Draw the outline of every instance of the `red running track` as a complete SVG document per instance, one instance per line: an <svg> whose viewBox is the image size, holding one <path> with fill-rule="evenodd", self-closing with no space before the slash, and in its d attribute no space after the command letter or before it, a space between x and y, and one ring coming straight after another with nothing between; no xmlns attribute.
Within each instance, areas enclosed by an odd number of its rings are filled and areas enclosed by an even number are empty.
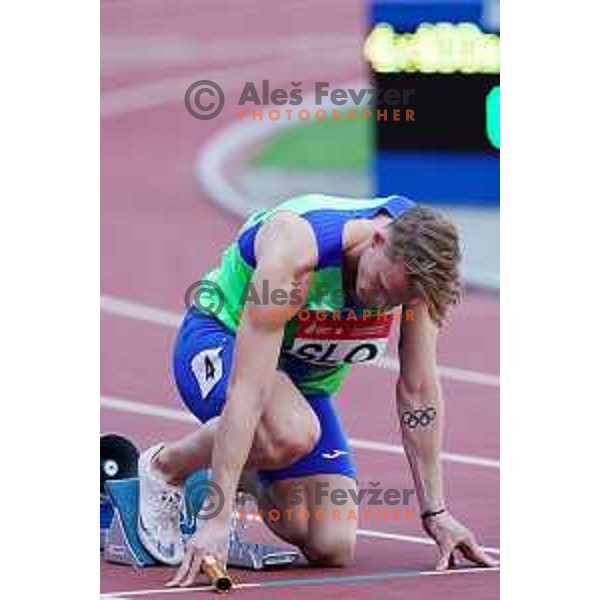
<svg viewBox="0 0 600 600"><path fill-rule="evenodd" d="M231 108L212 121L199 122L189 117L182 103L186 87L203 76L221 82L227 94L239 92L244 81L267 79L280 86L296 80L343 82L364 76L359 58L364 19L360 3L352 0L295 0L286 2L182 1L102 1L102 121L101 289L105 300L126 299L138 308L151 307L180 314L184 290L215 260L238 226L238 220L214 205L197 186L194 176L194 158L207 139L234 118ZM429 572L435 563L436 549L419 541L423 534L418 524L404 520L363 522L354 566L334 571L302 567L266 574L234 572L243 585L235 596L263 597L266 588L248 585L277 583L276 593L285 598L362 597L373 593L382 598L432 598L454 596L469 600L499 597L499 574L494 571L433 576L416 572ZM101 310L102 356L101 368L102 429L129 435L141 446L183 434L194 425L181 419L183 409L174 389L170 371L171 348L176 330L163 319L135 310L129 316ZM485 547L499 548L499 388L493 381L485 385L444 379L448 418L445 451L467 461L445 463L447 494L452 511L472 527ZM356 451L360 482L380 481L382 487L412 487L405 458L390 448L399 446L393 399L394 371L381 368L356 368L339 398L340 411L351 437L363 443ZM471 291L441 338L440 364L476 373L497 374L499 369L499 308L497 295ZM101 590L107 594L126 592L122 597L167 598L160 590L170 573L162 568L135 570L101 563ZM168 596L183 599L196 597L196 592L182 591ZM171 412L161 418L147 413L162 407ZM364 441L383 444L375 449Z"/></svg>

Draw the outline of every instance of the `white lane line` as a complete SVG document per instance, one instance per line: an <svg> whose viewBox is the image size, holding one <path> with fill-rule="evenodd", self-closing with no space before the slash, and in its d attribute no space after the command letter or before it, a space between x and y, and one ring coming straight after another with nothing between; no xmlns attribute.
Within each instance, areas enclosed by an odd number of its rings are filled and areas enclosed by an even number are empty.
<svg viewBox="0 0 600 600"><path fill-rule="evenodd" d="M374 530L358 529L356 534L366 537L389 540L398 541L428 545L435 545L435 543L432 539L424 537L392 533ZM486 553L500 556L500 549L493 547L482 547Z"/></svg>
<svg viewBox="0 0 600 600"><path fill-rule="evenodd" d="M428 537L400 534L375 530L363 529L357 529L357 535L365 537L380 539L413 543L428 545L435 545L434 541ZM489 554L500 555L500 549L493 547L483 547L482 545L483 550ZM245 520L256 522L263 522L259 515L255 514L256 515L247 515Z"/></svg>
<svg viewBox="0 0 600 600"><path fill-rule="evenodd" d="M145 416L161 418L169 420L187 423L198 423L197 419L190 413L185 411L166 407L158 405L149 404L126 399L106 396L100 396L100 407L119 411L139 414Z"/></svg>
<svg viewBox="0 0 600 600"><path fill-rule="evenodd" d="M231 68L235 63L237 67L288 55L290 63L297 54L309 51L327 53L335 49L346 51L346 56L357 48L355 36L331 33L326 36L316 33L306 33L297 35L275 38L268 40L251 37L200 41L186 37L169 35L144 37L114 36L103 36L101 40L101 61L102 73L110 75L135 70L190 65L197 69L205 66L214 68L216 62Z"/></svg>
<svg viewBox="0 0 600 600"><path fill-rule="evenodd" d="M474 466L479 466L494 469L500 469L500 461L495 459L447 452L441 452L442 459L449 462ZM358 449L395 454L405 454L404 447L384 443L353 438L350 438L351 445Z"/></svg>
<svg viewBox="0 0 600 600"><path fill-rule="evenodd" d="M445 379L494 387L500 387L500 376L457 368L445 366L438 366L438 374ZM379 366L383 368L399 372L399 366L397 359L389 356L385 356L373 366Z"/></svg>
<svg viewBox="0 0 600 600"><path fill-rule="evenodd" d="M181 322L183 315L174 312L152 307L138 303L107 296L100 296L100 307L101 311L121 317L125 317L150 323L172 327L178 327Z"/></svg>
<svg viewBox="0 0 600 600"><path fill-rule="evenodd" d="M491 573L500 571L500 567L483 568L479 567L469 567L444 571L424 571L389 572L375 573L366 575L332 576L319 577L315 578L306 577L301 580L297 578L288 580L284 579L278 580L276 585L269 585L268 581L262 583L258 582L250 583L234 583L233 590L240 589L265 588L281 588L310 585L323 585L327 583L335 584L338 579L340 583L360 583L368 581L389 580L390 578L439 576L443 577L481 573ZM108 595L100 595L101 599L119 598L123 599L126 596L136 596L189 593L194 592L215 592L211 585L194 587L146 589L118 592L112 592Z"/></svg>
<svg viewBox="0 0 600 600"><path fill-rule="evenodd" d="M496 375L467 370L440 365L438 368L439 375L445 379L476 384L494 387L500 387L500 376Z"/></svg>
<svg viewBox="0 0 600 600"><path fill-rule="evenodd" d="M118 316L171 327L178 327L182 319L181 314L110 296L100 295L100 311ZM500 376L441 365L437 367L441 378L467 383L495 387L500 387ZM388 356L380 360L373 366L397 372L399 368L397 359Z"/></svg>
<svg viewBox="0 0 600 600"><path fill-rule="evenodd" d="M163 406L139 402L126 399L107 396L101 396L100 401L101 407L108 409L177 421L187 423L198 423L194 416L189 412ZM496 470L500 468L500 461L495 459L447 452L442 452L441 456L443 461L451 463L482 467ZM357 449L392 454L406 454L402 446L354 438L350 438L351 445Z"/></svg>
<svg viewBox="0 0 600 600"><path fill-rule="evenodd" d="M106 600L110 598L118 598L122 600L127 597L132 596L140 596L153 595L190 593L195 592L214 592L214 587L207 585L209 586L203 586L179 588L168 588L146 589L118 592L112 592L110 596L100 595L101 600ZM261 583L239 583L233 585L233 590L255 588L261 587Z"/></svg>
<svg viewBox="0 0 600 600"><path fill-rule="evenodd" d="M184 112L184 95L189 86L199 79L215 81L226 93L225 106L235 105L239 98L245 82L264 79L266 73L272 81L279 80L283 82L304 79L316 66L329 67L333 70L340 70L351 67L352 63L343 53L332 51L325 51L321 48L308 53L303 53L295 62L295 71L291 73L289 57L283 56L255 64L192 72L182 75L108 91L101 94L101 117L114 116L169 104L180 103Z"/></svg>
<svg viewBox="0 0 600 600"><path fill-rule="evenodd" d="M225 90L236 83L241 82L248 71L245 67L235 69L229 68L209 71L189 73L184 75L112 90L101 94L101 117L106 117L125 114L145 109L179 102L184 111L184 95L189 86L199 79L206 79L215 81ZM251 75L257 75L259 71L255 68ZM277 63L272 62L269 66L282 63L278 60Z"/></svg>

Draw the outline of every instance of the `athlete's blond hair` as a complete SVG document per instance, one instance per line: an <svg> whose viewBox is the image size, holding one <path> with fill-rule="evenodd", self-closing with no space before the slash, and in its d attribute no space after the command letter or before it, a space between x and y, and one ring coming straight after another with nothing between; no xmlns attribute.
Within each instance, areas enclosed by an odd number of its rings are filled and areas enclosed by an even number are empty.
<svg viewBox="0 0 600 600"><path fill-rule="evenodd" d="M389 241L386 245L386 254L393 260L402 259L409 276L410 295L422 299L426 304L431 319L439 326L443 323L448 307L460 302L461 290L459 267L461 256L459 232L455 225L439 211L429 207L419 205L405 212L387 225L390 231Z"/></svg>

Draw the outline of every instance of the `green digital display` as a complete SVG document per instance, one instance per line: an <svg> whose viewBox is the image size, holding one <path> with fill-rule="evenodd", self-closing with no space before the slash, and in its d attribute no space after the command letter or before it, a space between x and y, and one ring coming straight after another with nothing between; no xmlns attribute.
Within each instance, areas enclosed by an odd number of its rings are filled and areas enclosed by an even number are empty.
<svg viewBox="0 0 600 600"><path fill-rule="evenodd" d="M406 30L397 30L389 23L381 21L375 24L365 39L362 53L371 68L371 79L380 94L376 108L383 111L386 107L385 96L392 91L411 94L411 102L404 107L412 110L412 120L401 127L396 123L377 122L377 146L387 151L450 152L481 152L497 156L500 148L500 37L498 33L486 32L476 22L423 22Z"/></svg>
<svg viewBox="0 0 600 600"><path fill-rule="evenodd" d="M488 94L486 98L486 130L487 136L490 142L496 149L500 150L500 87L496 85Z"/></svg>
<svg viewBox="0 0 600 600"><path fill-rule="evenodd" d="M413 32L397 32L389 23L379 23L371 30L364 43L363 54L373 71L379 73L432 73L449 74L453 73L474 74L498 74L500 70L500 38L497 34L483 32L477 24L469 22L455 23L430 23L424 22Z"/></svg>

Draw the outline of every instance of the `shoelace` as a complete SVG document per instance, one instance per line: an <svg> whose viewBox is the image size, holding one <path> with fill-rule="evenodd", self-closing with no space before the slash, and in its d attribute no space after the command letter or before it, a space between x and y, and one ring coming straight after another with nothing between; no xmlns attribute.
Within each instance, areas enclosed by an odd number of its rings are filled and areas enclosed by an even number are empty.
<svg viewBox="0 0 600 600"><path fill-rule="evenodd" d="M174 523L179 527L179 519L181 503L181 495L179 492L172 490L165 490L160 497L160 503L158 507L159 511L159 518L163 523L165 525L169 526Z"/></svg>

